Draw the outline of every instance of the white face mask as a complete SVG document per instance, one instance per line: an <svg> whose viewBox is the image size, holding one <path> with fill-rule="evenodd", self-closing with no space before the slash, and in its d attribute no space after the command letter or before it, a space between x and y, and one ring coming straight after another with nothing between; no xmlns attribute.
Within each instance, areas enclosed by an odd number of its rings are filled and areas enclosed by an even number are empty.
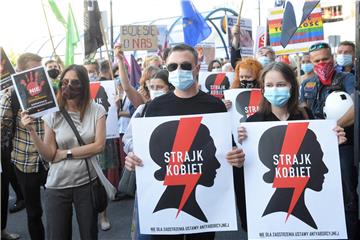
<svg viewBox="0 0 360 240"><path fill-rule="evenodd" d="M162 90L153 90L149 89L150 96L151 100L155 99L155 98L163 95L166 94L166 91Z"/></svg>
<svg viewBox="0 0 360 240"><path fill-rule="evenodd" d="M223 70L220 68L216 68L212 69L212 72L221 72Z"/></svg>

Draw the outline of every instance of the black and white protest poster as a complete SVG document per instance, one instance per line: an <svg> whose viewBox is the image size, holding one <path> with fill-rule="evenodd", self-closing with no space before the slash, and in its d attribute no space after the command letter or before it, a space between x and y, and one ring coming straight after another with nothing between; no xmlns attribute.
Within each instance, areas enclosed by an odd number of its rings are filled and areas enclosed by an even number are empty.
<svg viewBox="0 0 360 240"><path fill-rule="evenodd" d="M105 80L107 81L90 82L90 95L93 100L97 103L103 106L107 113L106 124L106 139L119 138L118 124L117 107L115 103L115 98L116 94L114 82L113 80Z"/></svg>
<svg viewBox="0 0 360 240"><path fill-rule="evenodd" d="M136 177L139 211L140 233L145 234L185 234L218 231L237 231L237 225L232 166L226 161L226 154L232 150L230 120L228 113L213 113L215 114L190 115L163 117L139 118L134 119L133 128L134 152L143 162L143 167L136 167Z"/></svg>
<svg viewBox="0 0 360 240"><path fill-rule="evenodd" d="M260 102L262 98L261 90L257 89L235 88L237 89L224 90L224 96L225 100L231 100L232 104L231 108L227 110L231 113L232 129L233 136L237 136L237 130L240 126L240 122L245 122L248 117L252 115L258 111ZM240 145L236 140L238 147L240 147Z"/></svg>
<svg viewBox="0 0 360 240"><path fill-rule="evenodd" d="M336 122L331 120L312 120L308 121L289 121L242 123L247 132L248 137L243 142L243 147L246 157L244 166L248 233L248 239L347 239L347 235L344 211L338 143L336 133L332 129L336 126Z"/></svg>
<svg viewBox="0 0 360 240"><path fill-rule="evenodd" d="M0 47L0 90L2 90L12 86L12 84L11 75L15 73L15 71L12 65L3 48L4 47Z"/></svg>
<svg viewBox="0 0 360 240"><path fill-rule="evenodd" d="M13 84L22 110L28 111L30 116L37 118L49 113L55 112L59 110L55 95L53 88L46 71L44 67L40 66L35 68L11 75Z"/></svg>
<svg viewBox="0 0 360 240"><path fill-rule="evenodd" d="M200 71L199 74L199 82L201 90L216 97L220 99L224 99L224 91L230 88L235 76L234 72L214 72Z"/></svg>

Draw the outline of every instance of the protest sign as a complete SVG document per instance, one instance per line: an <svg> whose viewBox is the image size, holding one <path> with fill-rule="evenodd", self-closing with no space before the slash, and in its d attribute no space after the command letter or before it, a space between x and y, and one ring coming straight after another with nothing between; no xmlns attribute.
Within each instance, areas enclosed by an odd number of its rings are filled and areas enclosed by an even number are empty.
<svg viewBox="0 0 360 240"><path fill-rule="evenodd" d="M214 72L200 71L199 74L199 82L201 89L201 90L218 98L223 99L224 95L224 90L229 89L234 78L234 72L220 72L216 73Z"/></svg>
<svg viewBox="0 0 360 240"><path fill-rule="evenodd" d="M240 48L240 52L242 56L253 56L253 46L254 44L252 36L252 23L251 19L241 18L240 21L240 34L239 38ZM237 22L237 16L227 16L227 31L228 39L229 53L230 51L232 40L232 32L231 30L233 27Z"/></svg>
<svg viewBox="0 0 360 240"><path fill-rule="evenodd" d="M158 50L158 31L156 25L124 25L119 28L121 28L121 35L120 37L122 45L122 51L145 50Z"/></svg>
<svg viewBox="0 0 360 240"><path fill-rule="evenodd" d="M347 239L344 210L338 145L336 133L332 130L336 125L336 121L324 120L314 120L310 121L288 121L245 123L240 124L246 128L248 137L243 142L243 150L247 157L244 165L248 235L248 239Z"/></svg>
<svg viewBox="0 0 360 240"><path fill-rule="evenodd" d="M46 71L43 66L35 68L11 75L13 84L22 110L28 111L30 115L36 118L44 115L50 113L55 112L59 110L52 85Z"/></svg>
<svg viewBox="0 0 360 240"><path fill-rule="evenodd" d="M236 212L233 179L232 166L226 161L226 155L231 149L231 136L230 121L228 113L216 113L210 114L163 117L134 118L133 128L134 152L143 162L143 167L136 167L136 177L139 211L140 233L145 234L183 234L218 231L228 231L237 230Z"/></svg>
<svg viewBox="0 0 360 240"><path fill-rule="evenodd" d="M211 61L215 59L215 43L213 42L201 42L195 46L195 50L196 50L198 54L198 58L201 63L201 65L206 65L206 71L207 69L207 65L210 64Z"/></svg>
<svg viewBox="0 0 360 240"><path fill-rule="evenodd" d="M263 47L266 46L266 27L262 26L257 26L256 34L255 47L255 53L259 51L257 50Z"/></svg>
<svg viewBox="0 0 360 240"><path fill-rule="evenodd" d="M293 36L286 47L287 48L282 48L280 40L281 40L282 22L284 12L284 8L275 8L270 10L270 14L268 20L268 25L270 41L270 44L277 55L281 55L302 52L308 52L309 46L324 39L322 16L321 10L319 4L312 12L306 20L302 23Z"/></svg>
<svg viewBox="0 0 360 240"><path fill-rule="evenodd" d="M116 94L114 86L114 80L108 80L106 81L94 82L90 82L90 94L92 99L97 103L103 106L107 112L106 127L106 139L116 138L120 137L119 136L119 132L117 126L118 126L117 107L115 103L115 96Z"/></svg>
<svg viewBox="0 0 360 240"><path fill-rule="evenodd" d="M237 130L240 126L240 122L246 122L247 118L257 112L259 108L259 104L262 98L261 89L242 89L238 88L236 89L224 90L224 96L225 100L230 100L232 103L232 107L227 111L231 114L232 128L232 133L236 140L238 136ZM240 147L240 144L236 141L237 145Z"/></svg>
<svg viewBox="0 0 360 240"><path fill-rule="evenodd" d="M0 49L0 90L6 89L8 87L12 85L11 74L14 74L15 72L15 71L3 48L1 46Z"/></svg>

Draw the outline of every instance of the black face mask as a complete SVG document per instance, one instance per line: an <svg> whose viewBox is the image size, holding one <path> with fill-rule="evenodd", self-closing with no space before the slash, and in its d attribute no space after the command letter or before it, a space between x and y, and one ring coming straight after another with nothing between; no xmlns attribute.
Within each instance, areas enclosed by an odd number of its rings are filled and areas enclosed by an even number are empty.
<svg viewBox="0 0 360 240"><path fill-rule="evenodd" d="M55 79L59 76L60 72L58 69L52 68L54 69L51 69L47 71L49 76L53 79Z"/></svg>
<svg viewBox="0 0 360 240"><path fill-rule="evenodd" d="M249 81L245 80L241 80L243 81L240 81L240 87L243 88L257 88L259 87L256 80Z"/></svg>

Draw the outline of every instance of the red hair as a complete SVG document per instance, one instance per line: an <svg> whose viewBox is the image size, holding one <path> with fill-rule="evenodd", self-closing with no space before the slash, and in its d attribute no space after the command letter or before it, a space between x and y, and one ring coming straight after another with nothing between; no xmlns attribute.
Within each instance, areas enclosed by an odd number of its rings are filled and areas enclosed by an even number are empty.
<svg viewBox="0 0 360 240"><path fill-rule="evenodd" d="M235 75L233 83L232 82L231 88L239 88L240 86L240 75L239 77L240 68L251 70L252 73L254 77L254 81L255 81L260 85L259 79L260 73L262 69L262 65L256 60L255 59L247 58L248 59L244 59L237 63L235 70Z"/></svg>

